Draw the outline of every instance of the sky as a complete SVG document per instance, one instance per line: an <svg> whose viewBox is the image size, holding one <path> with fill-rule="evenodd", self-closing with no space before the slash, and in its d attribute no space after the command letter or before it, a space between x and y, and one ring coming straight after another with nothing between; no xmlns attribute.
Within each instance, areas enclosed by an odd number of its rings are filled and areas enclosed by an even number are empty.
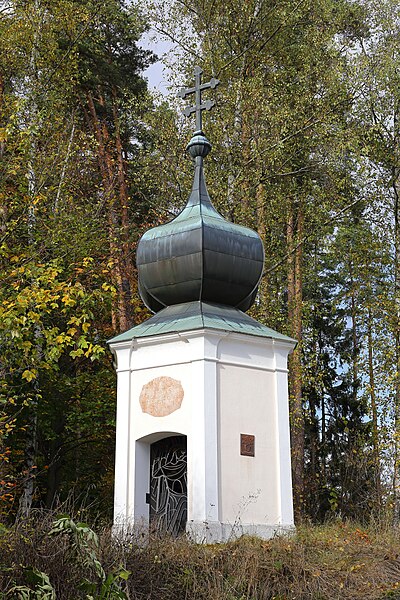
<svg viewBox="0 0 400 600"><path fill-rule="evenodd" d="M144 71L143 76L148 79L150 90L155 90L165 95L167 94L168 76L168 69L158 60ZM160 58L170 50L172 46L170 42L160 39L154 30L145 33L140 40L139 45L145 49L151 50Z"/></svg>

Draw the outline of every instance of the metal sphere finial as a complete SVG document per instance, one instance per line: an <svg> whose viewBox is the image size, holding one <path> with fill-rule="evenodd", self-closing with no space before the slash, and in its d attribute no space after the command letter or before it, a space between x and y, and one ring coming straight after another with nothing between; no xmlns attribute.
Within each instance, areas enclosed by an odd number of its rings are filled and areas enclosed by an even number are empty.
<svg viewBox="0 0 400 600"><path fill-rule="evenodd" d="M199 131L194 134L186 148L186 149L194 160L197 156L204 158L208 155L212 148L211 144L205 136L202 131Z"/></svg>

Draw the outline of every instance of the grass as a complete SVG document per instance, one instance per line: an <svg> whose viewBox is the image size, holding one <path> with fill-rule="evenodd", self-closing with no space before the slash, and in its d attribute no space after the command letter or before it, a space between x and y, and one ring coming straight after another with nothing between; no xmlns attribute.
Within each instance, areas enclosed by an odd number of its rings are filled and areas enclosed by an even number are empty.
<svg viewBox="0 0 400 600"><path fill-rule="evenodd" d="M15 524L11 529L4 529L0 535L0 598L23 598L10 590L16 585L28 585L26 566L47 574L58 600L76 600L90 597L81 588L83 579L93 582L92 586L99 591L92 598L118 598L157 600L351 600L400 599L400 530L377 523L365 528L355 524L339 522L318 526L305 525L298 528L296 535L289 537L278 537L268 541L247 537L229 543L216 545L196 545L185 539L151 539L147 544L139 543L133 537L129 540L113 540L109 528L103 528L98 534L98 544L91 547L106 574L117 574L122 568L127 575L114 585L121 595L100 595L101 583L91 562L85 559L80 548L71 549L71 539L66 536L48 536L55 514L41 514L28 522ZM34 592L28 598L46 598Z"/></svg>

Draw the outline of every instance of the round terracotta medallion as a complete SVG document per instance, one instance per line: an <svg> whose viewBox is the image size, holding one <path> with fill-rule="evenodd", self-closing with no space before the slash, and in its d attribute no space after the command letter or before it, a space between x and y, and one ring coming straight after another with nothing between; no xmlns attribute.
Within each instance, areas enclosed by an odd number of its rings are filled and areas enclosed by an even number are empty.
<svg viewBox="0 0 400 600"><path fill-rule="evenodd" d="M166 376L161 376L150 381L142 387L139 400L142 411L154 417L161 417L169 415L180 408L184 397L184 391L180 381L174 379Z"/></svg>

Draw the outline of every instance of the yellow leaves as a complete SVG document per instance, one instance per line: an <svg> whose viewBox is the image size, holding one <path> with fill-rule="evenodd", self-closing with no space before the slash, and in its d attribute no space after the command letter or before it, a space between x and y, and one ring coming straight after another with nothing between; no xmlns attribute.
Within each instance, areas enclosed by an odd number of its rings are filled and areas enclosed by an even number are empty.
<svg viewBox="0 0 400 600"><path fill-rule="evenodd" d="M26 340L22 342L22 347L24 351L25 354L27 354L32 347L32 342L28 341L30 340Z"/></svg>
<svg viewBox="0 0 400 600"><path fill-rule="evenodd" d="M28 318L31 319L32 322L37 323L40 321L40 316L37 312L33 311L29 311L28 314Z"/></svg>
<svg viewBox="0 0 400 600"><path fill-rule="evenodd" d="M106 283L103 283L101 287L101 289L105 291L106 292L111 292L112 295L114 295L116 294L116 290L114 286L110 284Z"/></svg>
<svg viewBox="0 0 400 600"><path fill-rule="evenodd" d="M96 344L93 344L87 340L84 336L81 336L78 341L78 347L69 353L71 358L75 358L82 357L89 358L93 361L97 359L104 354L104 348Z"/></svg>
<svg viewBox="0 0 400 600"><path fill-rule="evenodd" d="M74 315L70 317L67 323L68 325L72 325L72 327L68 329L68 334L73 335L78 332L78 327L81 326L83 333L87 333L92 324L86 321L89 315L85 313L78 317Z"/></svg>
<svg viewBox="0 0 400 600"><path fill-rule="evenodd" d="M78 341L78 346L81 348L88 348L89 344L85 337L81 336Z"/></svg>
<svg viewBox="0 0 400 600"><path fill-rule="evenodd" d="M53 338L49 335L48 340L49 346L54 344L59 347L57 348L58 353L62 352L63 348L67 346L71 346L73 343L73 337L77 331L77 329L73 327L74 328L70 328L65 332L61 332Z"/></svg>
<svg viewBox="0 0 400 600"><path fill-rule="evenodd" d="M30 382L36 378L37 376L37 369L34 369L30 370L26 369L22 374L22 379L24 379L29 382Z"/></svg>
<svg viewBox="0 0 400 600"><path fill-rule="evenodd" d="M44 196L39 194L37 194L31 201L32 206L35 206L39 204L40 200L44 198ZM28 174L26 176L29 180L30 175Z"/></svg>
<svg viewBox="0 0 400 600"><path fill-rule="evenodd" d="M9 285L2 288L2 296L0 300L0 332L4 338L10 372L20 373L21 380L29 384L38 379L40 373L59 370L62 356L94 361L104 354L104 349L93 341L93 312L95 306L113 291L113 287L107 283L102 289L101 281L97 283L97 287L87 290L74 271L69 277L64 277L63 269L55 262L47 263L36 262L25 255L15 255L6 248L0 246L0 252L8 265L6 274ZM85 257L80 263L85 269L95 261L92 257Z"/></svg>
<svg viewBox="0 0 400 600"><path fill-rule="evenodd" d="M75 350L72 350L69 354L71 358L77 358L83 355L84 353L83 349L79 348Z"/></svg>
<svg viewBox="0 0 400 600"><path fill-rule="evenodd" d="M72 296L64 295L61 300L65 306L75 306L76 304L76 300L71 297Z"/></svg>
<svg viewBox="0 0 400 600"><path fill-rule="evenodd" d="M24 308L28 306L28 300L26 296L21 294L19 294L16 299L16 300L15 304L21 308Z"/></svg>
<svg viewBox="0 0 400 600"><path fill-rule="evenodd" d="M81 318L74 315L72 316L71 316L67 323L69 324L67 325L74 325L74 324L79 326L81 322Z"/></svg>
<svg viewBox="0 0 400 600"><path fill-rule="evenodd" d="M4 142L6 141L8 136L8 132L6 128L2 127L0 129L0 142Z"/></svg>

